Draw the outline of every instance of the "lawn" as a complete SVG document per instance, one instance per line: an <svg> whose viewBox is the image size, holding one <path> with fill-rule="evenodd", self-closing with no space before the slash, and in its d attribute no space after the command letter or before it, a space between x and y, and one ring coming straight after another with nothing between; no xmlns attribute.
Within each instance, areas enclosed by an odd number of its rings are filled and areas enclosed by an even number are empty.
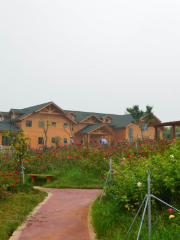
<svg viewBox="0 0 180 240"><path fill-rule="evenodd" d="M6 220L0 224L1 239L6 239L22 221L29 211L43 199L45 195L34 190L31 190L31 196L25 190L35 185L52 188L95 188L102 189L105 185L105 194L102 199L100 205L98 198L94 204L92 210L93 224L99 240L124 239L130 225L147 191L147 169L151 171L151 193L179 209L180 189L179 185L180 179L180 141L177 139L173 141L161 140L162 141L149 140L134 142L122 142L109 145L97 145L89 144L84 146L80 144L72 146L62 145L57 145L51 148L29 148L23 161L22 173L12 151L6 152L0 152L0 180L1 184L0 189L0 199L3 210L3 203L7 209L14 208L15 214L9 210L3 213ZM152 239L179 239L178 235L179 230L179 214L174 211L172 215L168 212L168 208L152 200ZM45 177L38 177L36 182L31 183L31 178L25 175L29 173L55 174L51 182L47 183ZM142 214L141 213L127 239L136 239L138 232ZM147 217L146 215L142 228L140 239L148 239ZM16 210L13 204L19 202L21 207ZM24 175L24 185L19 184L21 175L21 181ZM110 163L110 159L112 164L112 170L111 174L109 173ZM23 186L23 191L17 190ZM107 185L104 184L108 178ZM12 215L17 216L12 219ZM170 214L175 217L170 218Z"/></svg>

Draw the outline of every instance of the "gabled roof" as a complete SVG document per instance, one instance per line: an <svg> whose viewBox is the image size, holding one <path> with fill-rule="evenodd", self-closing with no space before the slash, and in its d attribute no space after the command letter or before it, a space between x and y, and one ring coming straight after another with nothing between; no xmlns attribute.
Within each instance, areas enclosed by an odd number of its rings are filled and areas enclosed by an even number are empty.
<svg viewBox="0 0 180 240"><path fill-rule="evenodd" d="M99 116L98 118L95 114L91 114L91 115L80 121L79 123L85 122L85 121L89 119L87 118L93 117L97 119L101 124L102 122L101 118L100 120L99 118Z"/></svg>
<svg viewBox="0 0 180 240"><path fill-rule="evenodd" d="M109 131L114 135L113 131L104 123L99 123L101 124L95 124L89 125L77 132L75 133L78 134L82 134L86 133L91 132L94 130L104 126L107 128L108 128Z"/></svg>
<svg viewBox="0 0 180 240"><path fill-rule="evenodd" d="M112 119L114 118L110 115L107 115L102 118L107 118Z"/></svg>
<svg viewBox="0 0 180 240"><path fill-rule="evenodd" d="M5 131L3 130L12 131L23 131L15 125L11 124L13 123L6 122L2 121L4 122L0 122L0 131Z"/></svg>
<svg viewBox="0 0 180 240"><path fill-rule="evenodd" d="M26 117L33 113L34 112L36 112L51 104L53 104L55 106L66 115L68 114L62 109L54 103L52 102L49 102L41 104L26 108L22 109L13 109L9 110L11 111L18 114L18 113L21 114L21 115L13 119L9 120L9 119L5 121L9 122L7 121L13 121L13 122L21 120ZM67 116L67 118L71 121L76 124L76 122L75 121L71 119Z"/></svg>
<svg viewBox="0 0 180 240"><path fill-rule="evenodd" d="M4 116L8 116L8 112L4 112L0 111L0 115L1 114Z"/></svg>
<svg viewBox="0 0 180 240"><path fill-rule="evenodd" d="M114 126L116 128L121 127L125 127L130 124L133 120L131 114L124 115L120 115L100 113L87 112L75 111L69 110L65 110L67 113L72 112L76 114L77 116L76 118L75 116L75 121L79 123L80 122L85 119L91 116L91 115L95 115L96 116L100 119L107 116L112 117L112 119L111 123L107 124L108 125Z"/></svg>
<svg viewBox="0 0 180 240"><path fill-rule="evenodd" d="M25 117L38 110L46 106L50 103L52 102L47 102L49 103L46 103L38 105L33 106L28 108L20 109L14 109L16 113L23 113L23 114L16 118L10 120L15 121L20 120Z"/></svg>

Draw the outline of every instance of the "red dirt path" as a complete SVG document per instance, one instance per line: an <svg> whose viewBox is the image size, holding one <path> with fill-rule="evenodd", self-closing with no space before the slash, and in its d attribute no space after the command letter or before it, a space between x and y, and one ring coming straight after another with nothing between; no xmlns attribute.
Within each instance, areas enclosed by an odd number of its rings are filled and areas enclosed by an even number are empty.
<svg viewBox="0 0 180 240"><path fill-rule="evenodd" d="M42 188L46 191L52 194L52 195L33 216L29 219L25 228L21 233L17 240L90 240L88 229L87 216L90 201L96 198L100 194L102 190L86 189L48 189Z"/></svg>

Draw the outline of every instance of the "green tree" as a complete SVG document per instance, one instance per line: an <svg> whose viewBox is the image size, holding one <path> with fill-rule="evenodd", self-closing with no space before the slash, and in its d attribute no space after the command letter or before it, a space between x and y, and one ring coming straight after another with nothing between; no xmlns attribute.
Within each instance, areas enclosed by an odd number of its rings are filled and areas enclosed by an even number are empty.
<svg viewBox="0 0 180 240"><path fill-rule="evenodd" d="M13 154L15 162L19 169L20 177L20 184L24 183L24 173L23 162L27 154L28 149L27 144L27 140L30 138L25 138L23 132L6 131L6 129L3 134L3 135L7 137L9 143L13 152ZM23 180L22 178L23 175Z"/></svg>
<svg viewBox="0 0 180 240"><path fill-rule="evenodd" d="M141 131L142 139L144 139L143 130L144 132L144 123L146 123L148 125L152 123L153 121L153 113L152 111L153 107L148 105L146 106L146 110L145 112L139 109L139 105L135 105L131 108L126 108L126 110L129 114L130 113L134 120L131 122L134 123L136 125L138 125Z"/></svg>

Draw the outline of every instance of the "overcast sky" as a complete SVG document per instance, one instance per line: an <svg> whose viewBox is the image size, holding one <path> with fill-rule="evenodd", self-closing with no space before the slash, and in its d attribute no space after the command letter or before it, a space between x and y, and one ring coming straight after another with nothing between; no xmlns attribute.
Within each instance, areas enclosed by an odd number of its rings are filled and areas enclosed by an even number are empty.
<svg viewBox="0 0 180 240"><path fill-rule="evenodd" d="M0 111L8 111L12 108L23 108L51 101L55 102L62 109L86 111L105 113L125 114L126 108L138 104L143 111L147 105L153 106L154 113L162 122L180 120L179 94L180 86L180 0L65 0L0 0Z"/></svg>

